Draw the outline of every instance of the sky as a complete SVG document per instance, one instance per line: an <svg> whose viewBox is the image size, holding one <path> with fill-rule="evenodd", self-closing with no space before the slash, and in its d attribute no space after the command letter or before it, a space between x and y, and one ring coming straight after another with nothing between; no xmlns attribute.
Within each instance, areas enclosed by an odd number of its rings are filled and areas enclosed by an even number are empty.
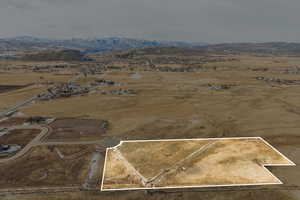
<svg viewBox="0 0 300 200"><path fill-rule="evenodd" d="M202 42L216 43L225 42L262 42L279 41L300 42L300 0L0 0L0 38L20 36L33 36L57 39L78 38L113 37L117 36L141 39L179 41Z"/></svg>

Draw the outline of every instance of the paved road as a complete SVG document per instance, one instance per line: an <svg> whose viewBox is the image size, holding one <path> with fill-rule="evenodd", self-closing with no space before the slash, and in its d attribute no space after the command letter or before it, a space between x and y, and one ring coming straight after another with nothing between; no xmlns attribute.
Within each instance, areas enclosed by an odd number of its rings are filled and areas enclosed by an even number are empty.
<svg viewBox="0 0 300 200"><path fill-rule="evenodd" d="M42 131L21 150L11 157L3 159L0 159L0 165L14 160L23 156L28 152L29 152L31 148L36 146L59 145L69 145L92 144L101 144L101 140L89 141L67 142L61 142L57 141L49 142L43 142L43 140L47 135L51 133L52 129L50 127L38 126L37 125L27 126L13 126L7 129L9 130L22 129L39 129ZM50 191L57 192L74 191L78 191L83 187L79 186L72 187L55 187L33 188L23 188L0 190L0 195L30 193L46 192ZM16 104L4 111L0 112L0 116L8 115L16 111L21 107L32 102L38 98L38 95L31 98ZM74 76L69 82L75 81L83 75L81 73L80 75ZM97 165L95 168L99 169L99 160L97 160ZM4 118L0 119L1 122L9 118L7 117ZM101 156L100 152L95 155ZM91 172L93 176L95 169ZM87 180L92 179L89 176ZM100 158L104 159L105 158L99 157Z"/></svg>
<svg viewBox="0 0 300 200"><path fill-rule="evenodd" d="M40 129L41 131L39 135L37 136L31 141L23 148L21 150L11 157L3 159L0 159L0 164L4 164L5 163L16 159L23 156L25 154L33 147L37 146L41 146L60 145L85 145L96 144L100 144L102 140L87 141L67 142L58 142L60 141L54 142L43 142L42 139L46 137L51 131L52 130L48 127L36 126L13 126L9 128L9 130L22 129Z"/></svg>
<svg viewBox="0 0 300 200"><path fill-rule="evenodd" d="M37 136L31 141L23 148L21 150L11 157L2 159L0 159L0 164L2 164L16 159L22 156L26 153L32 148L30 147L36 146L40 144L40 140L45 136L46 136L48 132L48 128L44 127L36 126L12 126L14 127L10 127L9 130L22 129L40 129L41 131L39 135Z"/></svg>
<svg viewBox="0 0 300 200"><path fill-rule="evenodd" d="M14 105L8 109L2 112L0 112L0 115L7 115L16 111L17 111L17 109L25 105L30 103L38 98L39 97L35 96L31 98L24 101L18 103Z"/></svg>
<svg viewBox="0 0 300 200"><path fill-rule="evenodd" d="M45 193L52 192L50 193L65 192L73 192L71 191L77 192L81 190L81 186L73 186L69 187L49 187L25 188L17 188L1 189L0 192L0 196L2 196L14 194L24 194L41 193Z"/></svg>
<svg viewBox="0 0 300 200"><path fill-rule="evenodd" d="M38 145L45 145L43 146L48 145L83 145L94 144L98 144L103 140L96 140L92 141L82 141L66 142L42 142Z"/></svg>
<svg viewBox="0 0 300 200"><path fill-rule="evenodd" d="M35 96L31 98L18 103L5 110L1 112L0 111L0 116L2 115L6 116L4 115L9 115L9 114L14 112L18 110L21 107L32 102L37 99L38 99L38 95ZM74 82L78 79L84 75L81 73L77 75L75 75L68 80L68 83Z"/></svg>

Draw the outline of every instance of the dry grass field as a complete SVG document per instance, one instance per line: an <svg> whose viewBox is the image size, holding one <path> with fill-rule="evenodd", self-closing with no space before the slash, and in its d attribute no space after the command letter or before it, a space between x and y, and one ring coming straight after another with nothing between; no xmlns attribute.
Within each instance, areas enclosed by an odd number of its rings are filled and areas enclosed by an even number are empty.
<svg viewBox="0 0 300 200"><path fill-rule="evenodd" d="M59 118L76 118L108 120L110 125L106 135L124 140L151 139L217 138L222 137L262 137L281 152L297 164L300 163L300 100L300 86L296 83L289 84L275 80L300 80L300 75L294 71L295 67L300 67L300 58L295 56L253 55L221 55L213 54L199 55L186 53L164 53L155 54L150 51L143 54L136 55L131 58L117 58L113 55L95 55L96 61L88 63L77 63L78 71L104 65L107 69L98 74L88 75L87 79L79 79L79 83L86 84L97 79L111 80L121 84L119 86L103 87L102 90L129 89L136 91L136 95L109 95L98 92L47 101L37 101L18 110L28 116L43 116ZM246 199L299 200L300 178L299 165L292 167L267 167L270 171L285 184L276 186L249 188L234 188L229 191L222 191L214 189L163 191L151 194L146 194L142 191L138 192L84 192L64 193L47 195L39 194L23 195L22 199L39 199L47 197L49 199L139 199L143 198L150 199ZM0 85L23 85L35 83L34 85L0 94L0 111L16 103L34 96L52 85L38 84L47 80L58 82L63 82L69 79L76 69L64 70L65 75L57 75L53 72L41 73L29 71L25 73L21 70L4 71L0 73ZM201 69L190 72L173 72L162 70L168 68L200 67ZM17 195L8 195L0 199L10 200L21 198ZM158 70L153 69L149 70L149 58ZM21 65L12 62L8 66ZM30 67L36 63L26 63ZM25 177L20 183L26 183ZM266 79L256 79L262 76ZM108 68L113 66L122 68ZM40 80L40 75L45 78ZM78 172L73 171L77 176Z"/></svg>
<svg viewBox="0 0 300 200"><path fill-rule="evenodd" d="M47 136L46 141L56 140L63 141L81 141L98 140L102 138L106 135L105 134L106 130L105 129L101 127L103 123L103 121L99 120L95 120L79 119L65 118L67 119L61 118L63 119L57 119L49 125L52 130L51 134Z"/></svg>
<svg viewBox="0 0 300 200"><path fill-rule="evenodd" d="M22 147L26 146L29 142L35 138L41 131L42 130L36 129L17 129L9 131L9 133L4 135L0 137L0 144L14 144L19 145Z"/></svg>
<svg viewBox="0 0 300 200"><path fill-rule="evenodd" d="M41 146L32 148L30 152L23 157L7 164L0 166L1 177L0 184L0 189L15 188L38 187L52 187L80 186L84 182L88 169L91 153L93 150L93 146L75 145L77 146L68 145L66 146ZM56 149L60 151L64 158L61 158Z"/></svg>
<svg viewBox="0 0 300 200"><path fill-rule="evenodd" d="M114 148L108 149L105 167L104 180L102 187L103 190L121 190L143 188L153 189L158 188L179 187L200 187L230 185L257 185L280 184L281 182L268 171L263 166L279 165L295 165L260 139L260 138L236 139L185 140L171 141L140 141L128 142L124 141L121 145Z"/></svg>
<svg viewBox="0 0 300 200"><path fill-rule="evenodd" d="M4 127L19 126L25 123L26 122L26 118L16 117L12 117L14 118L9 118L2 121L0 121L0 128Z"/></svg>
<svg viewBox="0 0 300 200"><path fill-rule="evenodd" d="M3 110L17 103L21 102L39 94L45 90L53 84L62 83L67 81L72 75L58 75L55 73L43 73L25 72L16 70L12 72L6 72L0 73L0 109ZM5 87L6 89L8 85L12 89L4 91L1 91L1 86Z"/></svg>

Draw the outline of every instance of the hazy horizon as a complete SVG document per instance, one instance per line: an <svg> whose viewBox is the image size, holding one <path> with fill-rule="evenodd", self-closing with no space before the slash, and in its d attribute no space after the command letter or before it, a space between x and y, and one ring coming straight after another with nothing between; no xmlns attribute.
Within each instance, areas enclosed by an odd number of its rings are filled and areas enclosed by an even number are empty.
<svg viewBox="0 0 300 200"><path fill-rule="evenodd" d="M112 0L108 1L96 0L15 0L1 0L0 5L0 38L14 37L25 35L44 38L59 39L82 38L123 37L129 38L150 40L219 43L252 42L300 42L300 29L299 14L300 1L294 0L207 0L200 1L194 0L183 1L179 0Z"/></svg>
<svg viewBox="0 0 300 200"><path fill-rule="evenodd" d="M227 42L213 42L197 41L191 42L193 41L177 40L161 40L157 39L141 38L136 38L124 36L106 36L82 37L72 37L58 38L60 37L55 38L39 36L31 35L15 35L17 36L9 37L0 37L0 39L2 39L6 40L19 38L26 37L30 37L38 39L53 40L70 40L74 39L74 40L78 39L79 40L88 40L107 39L111 39L116 38L123 39L142 40L148 41L167 42L178 42L189 43L193 43L198 44L196 43L203 44L213 45L216 44L232 44L251 43L255 44L264 43L300 43L300 41L253 41L247 41Z"/></svg>

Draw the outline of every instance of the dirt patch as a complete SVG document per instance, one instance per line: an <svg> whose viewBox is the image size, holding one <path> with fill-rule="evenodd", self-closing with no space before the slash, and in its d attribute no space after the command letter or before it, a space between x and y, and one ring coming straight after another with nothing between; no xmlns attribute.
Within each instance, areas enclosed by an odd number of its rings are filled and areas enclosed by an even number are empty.
<svg viewBox="0 0 300 200"><path fill-rule="evenodd" d="M203 146L209 142L207 141L188 141L185 143L178 141L173 141L175 142L169 141L171 142L144 142L128 143L124 143L120 146L120 150L124 156L128 159L128 161L134 165L136 169L142 173L146 178L150 178L154 176L160 172L162 168L167 168L171 166Z"/></svg>
<svg viewBox="0 0 300 200"><path fill-rule="evenodd" d="M94 151L94 147L68 145L66 146L58 146L55 148L61 149L65 153L64 149L67 151L72 152L62 159L52 147L43 146L35 147L27 154L23 157L0 167L0 175L1 173L0 186L1 189L8 188L38 187L63 186L77 186L82 184L87 174L92 151Z"/></svg>
<svg viewBox="0 0 300 200"><path fill-rule="evenodd" d="M83 119L67 118L63 118L65 119L58 119L51 123L50 126L52 130L51 134L47 137L47 140L88 140L101 139L105 135L107 126L105 125L107 122L103 120Z"/></svg>
<svg viewBox="0 0 300 200"><path fill-rule="evenodd" d="M22 125L26 122L26 118L22 118L12 117L14 118L5 119L7 120L0 121L0 127L8 127Z"/></svg>
<svg viewBox="0 0 300 200"><path fill-rule="evenodd" d="M108 159L105 168L105 175L103 185L103 189L115 189L146 188L144 189L157 188L174 187L178 188L185 187L200 187L230 185L258 185L278 184L282 183L263 166L266 165L293 165L293 163L279 153L260 138L241 138L237 139L182 140L174 141L141 141L123 142L119 147L108 149ZM140 177L140 184L142 187L132 183L136 181L136 177ZM119 164L112 163L115 159ZM111 181L105 182L108 180L115 180ZM120 184L117 180L120 179Z"/></svg>
<svg viewBox="0 0 300 200"><path fill-rule="evenodd" d="M205 55L192 54L183 48L179 54L170 50L159 50L154 56L151 52L136 55L128 59L115 59L113 55L97 55L96 62L90 63L58 64L65 66L63 70L56 72L56 63L28 63L2 62L1 64L9 73L1 74L0 81L2 85L23 85L35 82L43 87L30 87L1 94L0 101L0 109L4 110L14 104L38 94L47 89L43 83L49 83L48 87L67 82L77 71L77 66L86 70L94 69L97 74L97 78L122 83L125 88L131 88L138 92L136 96L120 95L102 95L97 93L52 101L37 102L22 108L22 112L29 116L48 116L57 118L85 116L94 119L108 119L112 124L109 130L108 135L124 139L164 139L259 136L265 139L298 164L300 163L300 153L298 136L300 129L300 120L299 115L300 101L299 86L292 84L279 84L272 82L258 81L254 77L278 77L277 83L283 80L299 80L298 72L285 74L281 74L293 66L300 66L300 58L283 56L223 55L217 55L213 53ZM250 187L235 187L232 192L211 191L195 189L191 190L181 189L176 192L168 190L147 194L143 191L139 192L87 193L67 193L46 194L39 196L24 195L6 197L10 199L111 199L211 199L217 200L224 199L270 199L274 200L299 199L300 193L296 194L294 198L289 198L279 193L291 195L295 192L288 189L300 188L300 164L295 167L275 167L269 168L285 184L273 186L269 190L259 186L254 190ZM41 64L50 70L55 69L54 73L34 73L14 70L14 66L26 65L30 69ZM219 86L233 84L238 85L227 90L211 90L204 86L210 84ZM149 68L149 58L159 70L163 68L166 72L144 70ZM140 73L143 77L139 79L133 79L129 76L134 73ZM88 75L84 84L92 83L95 76ZM192 168L188 171L192 173L198 172L200 168ZM220 162L224 164L234 161L229 159ZM190 120L201 120L199 124L190 122ZM119 65L119 69L105 68ZM168 67L179 69L169 71ZM65 73L65 76L57 75L57 73ZM186 72L191 69L197 72ZM65 157L64 151L58 148ZM218 63L213 61L216 57Z"/></svg>
<svg viewBox="0 0 300 200"><path fill-rule="evenodd" d="M209 199L214 200L222 200L226 199L235 200L264 200L268 199L275 200L298 200L299 192L295 191L274 190L242 190L244 189L236 190L226 190L224 191L215 189L213 190L200 191L198 190L191 191L186 189L185 191L180 190L168 192L169 191L163 190L156 192L147 193L144 191L116 192L112 193L96 192L89 192L85 191L75 192L48 193L46 194L31 194L23 195L25 194L3 196L2 199L5 200L17 199L28 200L44 199L51 200L65 199L72 200L80 200L84 199L95 200L111 200L113 195L113 199L124 200L135 200L139 199L156 200L163 200L167 199L174 200L205 200Z"/></svg>
<svg viewBox="0 0 300 200"><path fill-rule="evenodd" d="M296 135L278 135L276 136L266 137L266 140L270 141L271 142L273 143L271 144L280 145L287 145L298 146L299 148L300 144L300 136Z"/></svg>
<svg viewBox="0 0 300 200"><path fill-rule="evenodd" d="M29 142L37 136L41 131L40 129L17 129L9 131L7 134L6 134L0 137L0 144L14 144L19 145L22 147L26 146Z"/></svg>
<svg viewBox="0 0 300 200"><path fill-rule="evenodd" d="M105 188L114 188L115 184L119 184L123 186L124 187L142 187L141 181L139 176L138 176L134 173L134 169L127 166L116 156L115 152L111 151L113 152L108 152L107 157L107 163L109 163L110 167L117 169L115 170L110 170L106 173L105 174Z"/></svg>
<svg viewBox="0 0 300 200"><path fill-rule="evenodd" d="M138 126L134 129L127 132L122 135L126 137L126 139L135 140L152 139L156 139L189 138L194 138L198 136L196 135L202 135L211 128L209 124L205 124L205 126L201 123L195 123L190 121L184 120L164 120L160 119L158 120L154 120Z"/></svg>

